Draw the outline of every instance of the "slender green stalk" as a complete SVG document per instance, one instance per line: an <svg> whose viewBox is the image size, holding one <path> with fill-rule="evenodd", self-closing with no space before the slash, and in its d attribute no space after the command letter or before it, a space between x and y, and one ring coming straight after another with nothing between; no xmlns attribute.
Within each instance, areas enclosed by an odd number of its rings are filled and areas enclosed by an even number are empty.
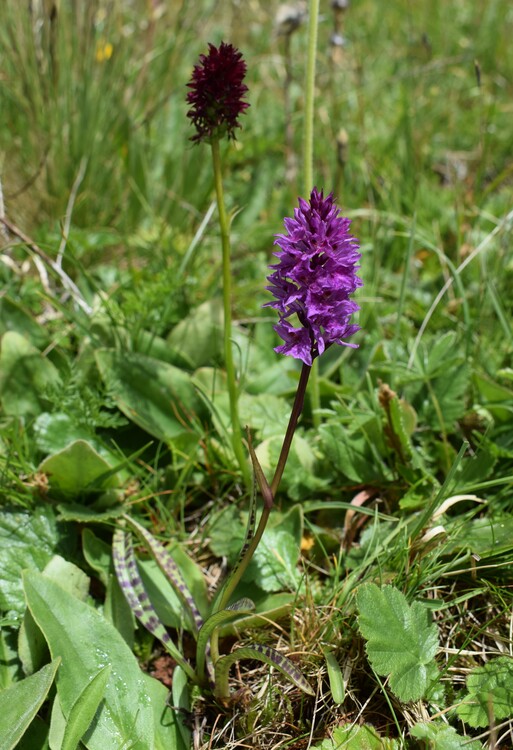
<svg viewBox="0 0 513 750"><path fill-rule="evenodd" d="M319 9L319 0L310 0L309 9L308 55L306 69L305 92L304 134L303 149L303 176L305 198L309 195L314 185L313 170L314 117L315 81L318 23ZM314 360L311 373L310 394L312 409L312 419L315 427L320 426L320 418L319 414L320 400L318 369L318 361Z"/></svg>
<svg viewBox="0 0 513 750"><path fill-rule="evenodd" d="M303 407L306 388L311 370L310 366L303 364L300 378L292 410L277 466L271 485L272 499L277 492L285 467L295 430ZM227 583L217 604L218 611L226 607L235 589L248 566L263 535L272 509L272 504L266 502L263 509L256 531L238 567Z"/></svg>
<svg viewBox="0 0 513 750"><path fill-rule="evenodd" d="M232 322L231 309L231 278L230 257L231 253L229 227L229 222L225 207L219 141L213 138L211 143L215 186L222 246L223 307L224 311L224 354L229 396L233 449L247 488L251 485L251 481L248 463L246 459L242 438L238 413L238 389L233 358L231 335Z"/></svg>
<svg viewBox="0 0 513 750"><path fill-rule="evenodd" d="M296 427L303 408L306 389L313 368L305 364L303 364L294 403L285 436L277 466L271 485L272 497L276 495L285 467Z"/></svg>

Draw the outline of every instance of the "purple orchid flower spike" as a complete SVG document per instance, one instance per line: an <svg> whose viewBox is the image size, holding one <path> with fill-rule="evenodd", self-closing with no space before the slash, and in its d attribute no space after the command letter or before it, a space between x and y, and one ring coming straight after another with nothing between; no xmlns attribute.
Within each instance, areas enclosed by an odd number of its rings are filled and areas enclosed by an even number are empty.
<svg viewBox="0 0 513 750"><path fill-rule="evenodd" d="M351 317L360 307L349 298L363 283L356 273L360 257L358 240L349 233L350 220L343 217L331 193L325 198L315 187L311 193L309 202L299 198L299 208L294 209L294 218L284 218L286 233L277 235L275 243L281 249L274 253L280 261L269 267L275 270L268 278L270 284L267 288L276 299L266 304L279 312L280 318L274 328L285 343L277 347L275 351L301 360L308 366L332 344L354 347L358 346L346 340L361 328L350 322ZM295 318L299 326L290 321Z"/></svg>

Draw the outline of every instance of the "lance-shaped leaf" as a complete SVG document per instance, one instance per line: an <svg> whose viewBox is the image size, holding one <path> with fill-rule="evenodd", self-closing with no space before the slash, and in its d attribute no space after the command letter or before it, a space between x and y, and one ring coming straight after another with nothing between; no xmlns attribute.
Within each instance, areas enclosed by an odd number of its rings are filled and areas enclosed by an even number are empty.
<svg viewBox="0 0 513 750"><path fill-rule="evenodd" d="M275 667L285 675L292 682L304 692L310 695L315 694L310 685L302 674L289 659L270 647L258 643L251 646L240 648L229 654L220 658L215 665L215 693L218 698L225 702L229 700L229 668L237 661L244 659L254 659Z"/></svg>
<svg viewBox="0 0 513 750"><path fill-rule="evenodd" d="M207 654L207 648L208 642L213 631L222 625L254 610L255 606L253 601L247 598L242 598L225 609L213 614L205 621L198 634L197 648L196 667L198 675L201 679L204 674L205 662Z"/></svg>
<svg viewBox="0 0 513 750"><path fill-rule="evenodd" d="M195 673L174 644L167 631L157 614L144 588L139 574L130 535L119 528L114 534L113 543L113 560L117 577L123 592L134 614L144 627L156 637L170 654L184 670L191 680L196 681Z"/></svg>
<svg viewBox="0 0 513 750"><path fill-rule="evenodd" d="M161 542L156 539L153 535L137 522L125 514L124 519L142 539L146 544L151 552L156 562L173 587L184 606L185 611L189 614L194 633L197 633L203 622L202 618L196 606L194 599L187 586L176 563L171 555Z"/></svg>
<svg viewBox="0 0 513 750"><path fill-rule="evenodd" d="M410 605L402 592L389 584L381 588L372 583L361 585L357 592L358 619L360 631L367 641L366 648L370 663L377 673L382 676L390 676L390 687L400 700L407 701L417 700L423 697L432 683L438 678L438 671L434 660L438 647L438 633L436 625L431 622L429 612L419 601Z"/></svg>

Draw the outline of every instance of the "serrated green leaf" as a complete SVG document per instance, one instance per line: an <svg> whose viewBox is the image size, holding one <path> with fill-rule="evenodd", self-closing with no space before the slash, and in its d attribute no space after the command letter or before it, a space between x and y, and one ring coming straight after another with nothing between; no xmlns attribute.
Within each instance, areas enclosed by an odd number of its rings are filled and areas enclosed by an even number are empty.
<svg viewBox="0 0 513 750"><path fill-rule="evenodd" d="M491 721L498 722L513 716L513 658L509 656L500 656L489 661L484 666L473 669L467 677L467 686L468 694L457 708L457 715L471 727L488 727Z"/></svg>
<svg viewBox="0 0 513 750"><path fill-rule="evenodd" d="M415 725L410 729L410 734L417 739L423 740L427 743L430 750L463 750L482 750L482 745L478 740L473 741L457 733L455 729L441 721L432 721L430 722L422 722Z"/></svg>
<svg viewBox="0 0 513 750"><path fill-rule="evenodd" d="M57 658L36 673L0 692L0 714L2 718L0 726L0 747L4 750L10 750L15 747L22 737L47 696L61 660Z"/></svg>
<svg viewBox="0 0 513 750"><path fill-rule="evenodd" d="M438 633L436 625L430 621L431 613L418 601L410 605L401 591L390 585L380 588L372 582L359 587L356 596L359 615L358 620L360 631L367 641L366 650L371 664L380 676L390 676L390 687L399 698L404 701L418 700L425 695L433 681L437 678L438 672L434 659L438 649Z"/></svg>

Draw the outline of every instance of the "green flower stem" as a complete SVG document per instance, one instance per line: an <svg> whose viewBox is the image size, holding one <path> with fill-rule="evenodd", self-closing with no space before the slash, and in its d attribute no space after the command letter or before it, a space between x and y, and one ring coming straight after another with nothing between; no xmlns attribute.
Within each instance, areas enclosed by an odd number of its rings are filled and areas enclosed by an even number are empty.
<svg viewBox="0 0 513 750"><path fill-rule="evenodd" d="M276 494L283 474L288 457L294 433L303 408L306 389L309 378L313 370L309 365L303 364L294 403L285 436L277 466L271 485L271 490L273 498Z"/></svg>
<svg viewBox="0 0 513 750"><path fill-rule="evenodd" d="M273 498L277 492L285 467L295 430L303 407L306 388L311 370L310 366L303 364L299 382L292 410L277 466L271 485L271 493ZM216 607L217 612L224 609L228 604L233 593L248 566L263 535L272 509L272 504L265 503L258 526L245 554L236 570L228 581L226 586L221 595ZM215 663L214 656L218 654L216 639L211 638L211 653L213 662Z"/></svg>
<svg viewBox="0 0 513 750"><path fill-rule="evenodd" d="M305 93L304 135L303 150L303 168L305 196L309 194L312 189L314 180L313 175L314 114L316 58L319 8L319 0L310 0L309 7L308 53L306 70ZM311 373L310 394L312 409L312 418L314 427L319 427L320 423L319 409L320 405L320 398L318 368L318 361L314 360Z"/></svg>
<svg viewBox="0 0 513 750"><path fill-rule="evenodd" d="M225 208L219 140L214 138L211 142L215 186L222 246L223 307L224 311L224 354L229 396L233 449L247 488L251 485L250 472L243 445L238 412L238 390L233 359L231 335L232 322L231 309L231 278L230 257L231 253L229 227L229 221Z"/></svg>

